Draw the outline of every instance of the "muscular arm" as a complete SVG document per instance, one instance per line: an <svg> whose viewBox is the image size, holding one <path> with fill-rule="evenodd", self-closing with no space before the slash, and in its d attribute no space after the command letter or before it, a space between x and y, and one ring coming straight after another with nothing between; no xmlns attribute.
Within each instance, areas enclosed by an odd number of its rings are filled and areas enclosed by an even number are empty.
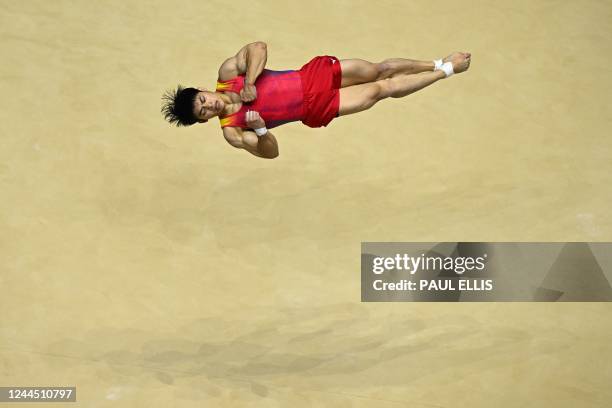
<svg viewBox="0 0 612 408"><path fill-rule="evenodd" d="M249 84L253 84L257 78L262 72L267 61L267 47L264 42L258 41L247 45L240 49L236 55L226 60L221 66L219 70L219 79L223 81L231 79L239 75L245 75L245 81Z"/></svg>
<svg viewBox="0 0 612 408"><path fill-rule="evenodd" d="M259 137L254 132L235 127L227 127L223 129L224 138L234 147L244 149L257 157L272 159L278 157L279 153L278 144L276 139L273 134L269 131L263 136Z"/></svg>

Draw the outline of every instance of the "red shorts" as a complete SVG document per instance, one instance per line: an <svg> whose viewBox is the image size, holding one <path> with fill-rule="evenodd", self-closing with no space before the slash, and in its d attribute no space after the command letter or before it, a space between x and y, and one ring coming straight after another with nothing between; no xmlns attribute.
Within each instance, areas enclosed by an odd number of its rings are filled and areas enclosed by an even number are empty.
<svg viewBox="0 0 612 408"><path fill-rule="evenodd" d="M339 111L339 92L342 74L339 60L335 56L317 56L303 66L299 71L301 77L304 96L304 118L301 122L310 127L316 127L327 126L333 118L337 116Z"/></svg>

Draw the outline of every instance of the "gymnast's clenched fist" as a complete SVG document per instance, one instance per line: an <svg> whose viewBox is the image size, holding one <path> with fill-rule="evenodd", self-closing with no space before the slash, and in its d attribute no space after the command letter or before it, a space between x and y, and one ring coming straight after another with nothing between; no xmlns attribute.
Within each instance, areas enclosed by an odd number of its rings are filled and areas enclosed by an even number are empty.
<svg viewBox="0 0 612 408"><path fill-rule="evenodd" d="M246 112L245 117L247 126L248 126L252 129L256 129L265 128L265 123L258 112L250 110Z"/></svg>
<svg viewBox="0 0 612 408"><path fill-rule="evenodd" d="M249 84L245 82L241 91L240 92L240 97L242 102L250 102L256 99L257 97L257 93L255 85L251 84Z"/></svg>

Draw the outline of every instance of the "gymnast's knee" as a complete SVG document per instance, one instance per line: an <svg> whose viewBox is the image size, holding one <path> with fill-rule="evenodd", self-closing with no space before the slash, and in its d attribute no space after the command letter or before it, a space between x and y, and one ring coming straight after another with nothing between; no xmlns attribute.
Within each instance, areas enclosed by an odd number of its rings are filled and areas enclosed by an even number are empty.
<svg viewBox="0 0 612 408"><path fill-rule="evenodd" d="M392 83L387 80L383 79L377 81L373 83L372 92L372 98L376 102L389 97L392 96L393 90Z"/></svg>
<svg viewBox="0 0 612 408"><path fill-rule="evenodd" d="M374 63L377 74L377 80L389 78L393 73L392 67L390 63L385 60L383 61L375 64Z"/></svg>

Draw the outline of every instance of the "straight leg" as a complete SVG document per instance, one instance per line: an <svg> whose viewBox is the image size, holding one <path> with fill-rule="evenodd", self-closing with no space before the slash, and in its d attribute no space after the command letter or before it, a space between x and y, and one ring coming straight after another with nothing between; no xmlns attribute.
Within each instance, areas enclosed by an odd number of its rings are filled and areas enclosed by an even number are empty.
<svg viewBox="0 0 612 408"><path fill-rule="evenodd" d="M399 58L390 58L378 63L375 63L360 59L346 59L340 61L342 73L342 77L341 88L345 87L368 82L373 82L378 80L392 77L399 74L413 74L428 71L433 71L434 65L432 61L423 61Z"/></svg>
<svg viewBox="0 0 612 408"><path fill-rule="evenodd" d="M424 72L416 74L411 74L395 75L386 79L380 79L373 82L363 83L345 87L339 90L339 116L360 112L370 108L379 101L388 98L401 98L424 88L447 76L441 69L436 71ZM458 74L469 69L471 58L471 53L453 53L447 58L452 65L454 73Z"/></svg>
<svg viewBox="0 0 612 408"><path fill-rule="evenodd" d="M445 77L444 71L433 71L412 75L399 75L386 80L384 79L373 82L355 85L340 89L340 100L339 115L342 116L359 112L366 110L370 108L379 101L388 98L400 98L408 95L426 87Z"/></svg>
<svg viewBox="0 0 612 408"><path fill-rule="evenodd" d="M415 74L434 70L434 66L433 61L425 61L402 58L390 58L378 63L371 62L361 59L346 59L340 61L342 73L341 88L345 87L370 82L374 82L383 79L391 78L397 75ZM470 53L454 52L442 60L445 62L455 60L458 58L470 58Z"/></svg>

